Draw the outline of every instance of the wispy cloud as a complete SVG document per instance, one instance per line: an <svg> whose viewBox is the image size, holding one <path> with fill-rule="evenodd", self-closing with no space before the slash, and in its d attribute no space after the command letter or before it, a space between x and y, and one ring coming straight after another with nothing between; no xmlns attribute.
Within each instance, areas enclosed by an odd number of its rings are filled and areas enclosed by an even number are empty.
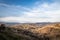
<svg viewBox="0 0 60 40"><path fill-rule="evenodd" d="M4 11L0 13L1 15L3 12L3 15L7 14L10 16L8 17L9 16L5 17L1 17L0 20L0 21L11 22L60 22L60 3L55 1L56 2L50 3L46 3L46 2L41 4L38 2L36 2L32 8L22 7L24 6L18 5L12 5L4 4L0 4L0 8L2 6L4 6L6 7L7 8L2 10ZM16 16L17 14L17 18ZM4 14L4 13L5 13L6 14Z"/></svg>
<svg viewBox="0 0 60 40"><path fill-rule="evenodd" d="M37 16L42 17L40 16L44 17L42 16L47 17L45 16L50 17L54 17L52 16L57 17L57 14L58 16L60 12L58 11L60 11L60 7L59 4L55 3L50 4L46 3L44 3L42 4L37 6L30 11L32 12L28 12L31 14L33 14L33 17L35 14L35 18ZM28 14L28 13L27 13L27 14Z"/></svg>
<svg viewBox="0 0 60 40"><path fill-rule="evenodd" d="M0 16L4 17L5 16L23 16L21 15L25 13L22 12L26 11L24 12L31 10L28 8L24 7L20 5L10 5L2 3L0 3Z"/></svg>

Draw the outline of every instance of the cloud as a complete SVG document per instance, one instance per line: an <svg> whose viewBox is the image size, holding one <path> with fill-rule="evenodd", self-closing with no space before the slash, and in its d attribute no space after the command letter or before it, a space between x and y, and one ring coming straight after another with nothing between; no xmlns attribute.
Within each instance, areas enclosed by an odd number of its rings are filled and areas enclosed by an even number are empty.
<svg viewBox="0 0 60 40"><path fill-rule="evenodd" d="M33 17L37 18L35 17L44 18L56 18L60 17L60 4L56 3L48 4L49 3L44 3L40 5L38 3L37 6L33 7L31 11L30 9L30 12L23 12L26 14L23 16L27 17L25 16L29 17Z"/></svg>
<svg viewBox="0 0 60 40"><path fill-rule="evenodd" d="M46 19L40 18L29 18L17 17L3 17L5 18L0 18L0 21L7 22L14 22L25 23L29 22L30 23L42 22L54 22L58 19L52 18L53 19L44 18Z"/></svg>
<svg viewBox="0 0 60 40"><path fill-rule="evenodd" d="M36 2L32 8L22 7L24 6L18 5L10 5L4 4L0 4L0 7L2 5L6 7L6 12L4 8L3 11L5 11L9 16L9 13L11 13L10 16L4 17L0 17L0 21L11 22L22 22L20 23L29 22L60 22L60 3L56 2L51 3L47 3L45 2L41 4L38 2ZM16 16L17 14L17 18ZM11 17L11 15L12 15L12 16ZM13 15L14 15L14 16L13 17Z"/></svg>
<svg viewBox="0 0 60 40"><path fill-rule="evenodd" d="M25 13L22 12L26 11L24 12L31 10L28 8L24 7L20 5L10 5L2 3L0 3L0 17L3 16L1 17L12 16L23 16L21 15Z"/></svg>

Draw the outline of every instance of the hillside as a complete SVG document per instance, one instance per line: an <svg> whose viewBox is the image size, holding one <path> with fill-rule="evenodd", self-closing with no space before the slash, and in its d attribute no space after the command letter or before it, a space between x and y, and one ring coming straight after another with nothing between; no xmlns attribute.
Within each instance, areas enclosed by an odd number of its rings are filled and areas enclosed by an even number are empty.
<svg viewBox="0 0 60 40"><path fill-rule="evenodd" d="M29 24L17 24L12 26L6 27L6 29L2 32L0 32L0 39L3 40L60 40L60 23L56 23L54 24L47 24L41 27L39 27L34 24L33 25Z"/></svg>

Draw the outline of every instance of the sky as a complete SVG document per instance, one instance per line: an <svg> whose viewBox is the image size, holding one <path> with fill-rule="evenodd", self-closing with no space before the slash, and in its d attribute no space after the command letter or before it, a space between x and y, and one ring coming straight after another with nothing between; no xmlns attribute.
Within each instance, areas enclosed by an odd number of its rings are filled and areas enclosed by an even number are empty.
<svg viewBox="0 0 60 40"><path fill-rule="evenodd" d="M0 0L0 22L13 22L26 23L30 23L43 22L60 22L60 0Z"/></svg>

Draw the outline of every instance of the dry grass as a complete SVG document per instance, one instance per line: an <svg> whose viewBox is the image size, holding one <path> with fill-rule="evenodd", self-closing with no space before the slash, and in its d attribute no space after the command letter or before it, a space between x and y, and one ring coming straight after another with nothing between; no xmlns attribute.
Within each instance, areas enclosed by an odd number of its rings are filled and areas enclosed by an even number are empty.
<svg viewBox="0 0 60 40"><path fill-rule="evenodd" d="M52 37L52 40L56 40L54 39L59 38L56 36L59 36L60 39L60 24L58 23L56 24L49 24L44 26L40 28L41 27L36 27L31 25L23 24L24 25L20 25L16 26L18 25L14 26L14 28L17 27L18 29L22 29L27 30L33 33L38 36L43 35L44 36L45 35L49 37Z"/></svg>
<svg viewBox="0 0 60 40"><path fill-rule="evenodd" d="M10 29L9 30L14 32L12 33L21 34L22 34L22 37L24 35L28 38L33 38L29 40L31 40L35 39L40 40L42 37L43 39L44 40L45 40L45 37L49 38L51 40L60 40L60 23L57 23L53 24L49 24L45 25L42 27L36 27L35 25L25 24L14 25L9 27Z"/></svg>

